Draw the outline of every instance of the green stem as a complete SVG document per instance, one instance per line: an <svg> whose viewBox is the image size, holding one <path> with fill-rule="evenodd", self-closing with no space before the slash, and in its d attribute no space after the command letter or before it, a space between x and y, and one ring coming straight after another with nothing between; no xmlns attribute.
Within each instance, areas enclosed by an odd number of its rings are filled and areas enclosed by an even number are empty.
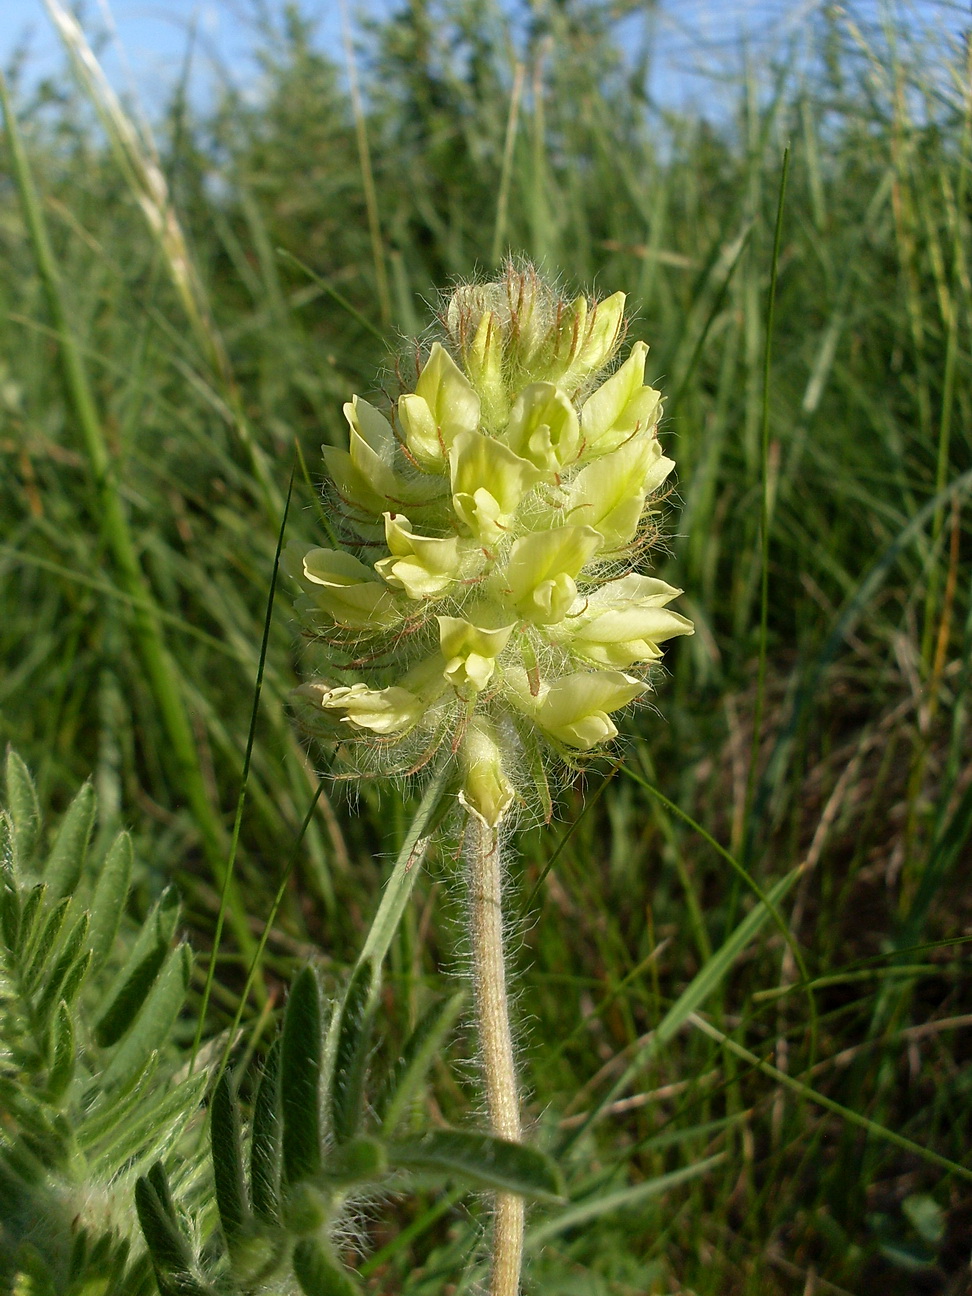
<svg viewBox="0 0 972 1296"><path fill-rule="evenodd" d="M485 1093L493 1133L514 1143L521 1140L520 1104L515 1069L506 982L502 906L502 868L497 830L471 812L467 821L465 844L474 989ZM524 1201L519 1195L500 1191L495 1198L490 1296L519 1296L524 1229Z"/></svg>
<svg viewBox="0 0 972 1296"><path fill-rule="evenodd" d="M111 551L122 588L131 602L133 627L142 664L166 734L174 774L189 803L212 873L221 885L225 876L225 832L208 795L189 718L177 680L177 672L166 647L159 613L139 561L85 366L68 318L54 254L4 78L0 74L0 99L13 170L28 233L57 339L66 397L81 433L97 497L97 510L105 540ZM231 923L242 950L252 951L254 944L236 885L228 893Z"/></svg>

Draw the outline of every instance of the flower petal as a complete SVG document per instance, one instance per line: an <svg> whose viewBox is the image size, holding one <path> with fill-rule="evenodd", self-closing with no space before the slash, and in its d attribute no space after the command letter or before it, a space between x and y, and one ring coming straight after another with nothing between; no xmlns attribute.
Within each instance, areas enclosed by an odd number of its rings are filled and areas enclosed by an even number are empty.
<svg viewBox="0 0 972 1296"><path fill-rule="evenodd" d="M532 533L516 541L512 547L505 571L496 575L496 590L525 618L541 624L553 624L562 620L576 598L575 578L600 547L602 540L600 533L589 526L570 525L546 531Z"/></svg>
<svg viewBox="0 0 972 1296"><path fill-rule="evenodd" d="M350 426L349 452L330 446L323 446L322 451L329 473L340 496L366 513L376 517L392 506L423 507L442 495L443 483L433 477L416 474L408 477L393 467L398 445L388 420L365 401L356 397L343 407Z"/></svg>
<svg viewBox="0 0 972 1296"><path fill-rule="evenodd" d="M567 511L572 521L585 523L597 529L603 537L605 550L610 552L624 547L635 536L644 508L648 482L653 490L662 482L674 466L673 461L664 458L657 438L650 431L633 436L616 450L595 460L577 474L567 490Z"/></svg>
<svg viewBox="0 0 972 1296"><path fill-rule="evenodd" d="M618 732L610 717L610 713L621 709L645 691L646 684L620 672L600 671L596 672L576 672L556 680L543 693L536 715L537 722L554 737L569 746L585 750L614 738Z"/></svg>
<svg viewBox="0 0 972 1296"><path fill-rule="evenodd" d="M643 342L636 342L626 362L588 398L581 411L581 424L584 457L599 455L616 449L634 434L655 428L660 412L660 392L642 383L648 348Z"/></svg>
<svg viewBox="0 0 972 1296"><path fill-rule="evenodd" d="M395 595L377 579L371 569L347 552L316 547L303 555L298 577L310 601L337 624L345 628L376 631L390 628L402 620L403 612Z"/></svg>
<svg viewBox="0 0 972 1296"><path fill-rule="evenodd" d="M405 515L386 512L384 516L387 545L391 555L374 563L375 571L393 588L403 590L412 600L438 596L448 589L458 576L460 563L459 542L456 537L442 538L424 537L413 532L408 519Z"/></svg>
<svg viewBox="0 0 972 1296"><path fill-rule="evenodd" d="M682 592L661 580L634 574L603 585L588 597L580 614L564 623L570 627L570 647L576 653L598 664L622 670L636 663L658 661L662 655L659 644L675 636L694 634L694 627L691 621L665 606Z"/></svg>
<svg viewBox="0 0 972 1296"><path fill-rule="evenodd" d="M514 799L514 789L505 772L503 750L494 726L485 716L471 719L465 730L460 751L460 759L465 773L459 800L493 828L503 819Z"/></svg>
<svg viewBox="0 0 972 1296"><path fill-rule="evenodd" d="M626 293L619 292L588 308L586 299L580 298L573 304L568 316L573 335L570 362L557 377L558 384L573 393L593 373L607 364L618 345L622 332Z"/></svg>
<svg viewBox="0 0 972 1296"><path fill-rule="evenodd" d="M540 480L542 474L536 467L493 438L477 433L463 432L456 436L449 451L453 500L456 514L477 538L488 543L496 541L507 531L514 512L528 490Z"/></svg>
<svg viewBox="0 0 972 1296"><path fill-rule="evenodd" d="M436 342L417 382L415 393L404 396L399 400L398 411L408 449L420 465L433 471L443 471L449 447L460 432L477 432L479 425L481 399L447 351Z"/></svg>
<svg viewBox="0 0 972 1296"><path fill-rule="evenodd" d="M324 709L342 712L340 720L382 735L403 733L414 726L426 709L425 702L407 690L396 686L373 691L361 683L331 688L321 685L305 686L305 694L310 687L319 696L319 703Z"/></svg>
<svg viewBox="0 0 972 1296"><path fill-rule="evenodd" d="M551 383L541 382L529 385L519 395L513 407L508 424L502 435L503 441L517 454L545 472L556 471L576 458L580 443L580 426L576 411L566 395Z"/></svg>
<svg viewBox="0 0 972 1296"><path fill-rule="evenodd" d="M463 619L438 615L441 651L446 662L443 674L459 692L481 691L493 676L496 659L504 650L515 627L511 624L494 629L485 629Z"/></svg>

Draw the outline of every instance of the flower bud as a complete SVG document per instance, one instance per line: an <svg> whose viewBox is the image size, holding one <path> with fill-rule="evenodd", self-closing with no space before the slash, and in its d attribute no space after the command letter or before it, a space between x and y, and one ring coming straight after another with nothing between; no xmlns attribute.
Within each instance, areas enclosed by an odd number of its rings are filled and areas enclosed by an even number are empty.
<svg viewBox="0 0 972 1296"><path fill-rule="evenodd" d="M466 726L460 748L460 759L463 775L460 799L465 806L476 814L490 827L496 827L506 815L514 799L515 791L504 766L503 751L494 725L487 717L473 717Z"/></svg>

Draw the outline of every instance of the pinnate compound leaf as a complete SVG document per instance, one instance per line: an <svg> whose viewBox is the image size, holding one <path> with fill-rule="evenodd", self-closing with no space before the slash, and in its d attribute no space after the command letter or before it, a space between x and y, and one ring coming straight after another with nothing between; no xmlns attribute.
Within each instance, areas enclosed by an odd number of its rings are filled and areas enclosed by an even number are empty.
<svg viewBox="0 0 972 1296"><path fill-rule="evenodd" d="M10 749L6 762L6 800L13 828L13 841L16 861L22 867L30 860L37 842L41 824L40 808L33 780L26 765L17 753Z"/></svg>
<svg viewBox="0 0 972 1296"><path fill-rule="evenodd" d="M96 804L94 791L90 783L84 785L77 794L64 816L43 872L52 896L59 897L73 893L82 872L94 819Z"/></svg>
<svg viewBox="0 0 972 1296"><path fill-rule="evenodd" d="M296 979L288 1001L284 1024L281 1049L280 1092L283 1129L282 1166L284 1180L290 1184L317 1176L321 1166L320 1084L324 1027L321 995L317 976L312 967L305 967Z"/></svg>
<svg viewBox="0 0 972 1296"><path fill-rule="evenodd" d="M117 1042L129 1028L156 980L165 961L178 920L180 908L178 898L173 890L167 889L149 914L124 965L119 971L105 993L105 1004L94 1026L95 1040L104 1048Z"/></svg>
<svg viewBox="0 0 972 1296"><path fill-rule="evenodd" d="M25 953L27 965L21 979L22 993L31 994L36 987L55 949L72 898L66 896L49 912L43 922L34 923L34 935Z"/></svg>
<svg viewBox="0 0 972 1296"><path fill-rule="evenodd" d="M562 1177L555 1163L538 1150L475 1131L435 1130L419 1139L390 1143L387 1148L389 1164L393 1167L458 1176L476 1186L513 1192L538 1200L563 1201Z"/></svg>
<svg viewBox="0 0 972 1296"><path fill-rule="evenodd" d="M49 1100L56 1101L64 1094L73 1076L75 1061L75 1037L73 1021L66 1003L62 1000L58 1005L52 1024L51 1037L51 1064L49 1069L45 1093Z"/></svg>
<svg viewBox="0 0 972 1296"><path fill-rule="evenodd" d="M374 966L367 961L357 967L350 981L342 1005L331 1078L331 1131L338 1144L350 1139L358 1132L364 1105L364 1090L374 1011L371 1001L372 984L375 976Z"/></svg>
<svg viewBox="0 0 972 1296"><path fill-rule="evenodd" d="M212 1159L216 1200L224 1237L231 1254L235 1251L240 1240L245 1236L250 1216L247 1191L243 1173L242 1128L238 1103L228 1076L224 1071L216 1087L210 1107Z"/></svg>
<svg viewBox="0 0 972 1296"><path fill-rule="evenodd" d="M109 1179L123 1166L130 1168L152 1161L165 1153L197 1110L206 1086L206 1077L204 1072L189 1077L174 1089L157 1093L144 1106L136 1102L125 1107L125 1119L102 1127L101 1142L91 1162L102 1176Z"/></svg>
<svg viewBox="0 0 972 1296"><path fill-rule="evenodd" d="M192 959L189 946L182 944L170 952L151 990L113 1056L101 1079L102 1086L107 1089L124 1084L130 1077L138 1073L152 1055L168 1038L172 1027L183 1005L190 980Z"/></svg>
<svg viewBox="0 0 972 1296"><path fill-rule="evenodd" d="M101 867L90 905L89 945L95 966L100 966L109 955L119 926L124 906L124 901L129 892L133 862L133 853L130 836L122 832L114 841Z"/></svg>
<svg viewBox="0 0 972 1296"><path fill-rule="evenodd" d="M385 1136L391 1136L406 1115L416 1098L430 1066L442 1047L458 1017L465 997L461 991L445 1000L435 1003L425 1012L402 1049L402 1056L395 1066L377 1104L377 1116Z"/></svg>
<svg viewBox="0 0 972 1296"><path fill-rule="evenodd" d="M136 1182L135 1201L138 1218L152 1262L161 1296L212 1296L211 1290L197 1279L192 1255L187 1241L178 1225L166 1177L160 1164L156 1163L146 1176Z"/></svg>
<svg viewBox="0 0 972 1296"><path fill-rule="evenodd" d="M361 1296L362 1288L350 1272L327 1252L321 1243L315 1240L305 1239L298 1243L293 1252L293 1268L303 1293L307 1296Z"/></svg>
<svg viewBox="0 0 972 1296"><path fill-rule="evenodd" d="M66 938L62 949L54 966L49 973L42 993L36 1008L37 1019L44 1024L61 996L62 990L76 964L88 956L86 941L88 930L88 914L82 913Z"/></svg>
<svg viewBox="0 0 972 1296"><path fill-rule="evenodd" d="M253 1208L255 1214L268 1223L275 1224L279 1221L282 1142L279 1081L280 1077L280 1041L276 1040L269 1050L254 1103L251 1130L251 1147L250 1178Z"/></svg>

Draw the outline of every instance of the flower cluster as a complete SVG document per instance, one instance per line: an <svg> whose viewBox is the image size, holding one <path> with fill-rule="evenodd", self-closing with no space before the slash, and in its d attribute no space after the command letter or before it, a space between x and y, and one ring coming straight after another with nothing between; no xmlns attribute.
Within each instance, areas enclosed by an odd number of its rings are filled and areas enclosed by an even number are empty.
<svg viewBox="0 0 972 1296"><path fill-rule="evenodd" d="M655 500L674 466L657 441L660 394L644 382L647 346L635 342L623 364L598 384L619 346L624 326L622 292L601 302L561 300L532 270L510 267L501 282L457 288L444 312L444 343L434 342L411 391L400 396L390 418L357 396L344 407L350 428L349 450L324 447L342 546L290 553L288 566L302 587L300 613L327 655L329 679L301 688L316 714L330 719L334 736L368 738L407 770L448 744L463 768L463 801L491 825L499 822L530 781L544 790L544 748L565 757L598 748L617 735L612 716L648 690L647 669L661 658L660 642L693 631L692 623L666 606L681 592L636 570L655 535Z"/></svg>

